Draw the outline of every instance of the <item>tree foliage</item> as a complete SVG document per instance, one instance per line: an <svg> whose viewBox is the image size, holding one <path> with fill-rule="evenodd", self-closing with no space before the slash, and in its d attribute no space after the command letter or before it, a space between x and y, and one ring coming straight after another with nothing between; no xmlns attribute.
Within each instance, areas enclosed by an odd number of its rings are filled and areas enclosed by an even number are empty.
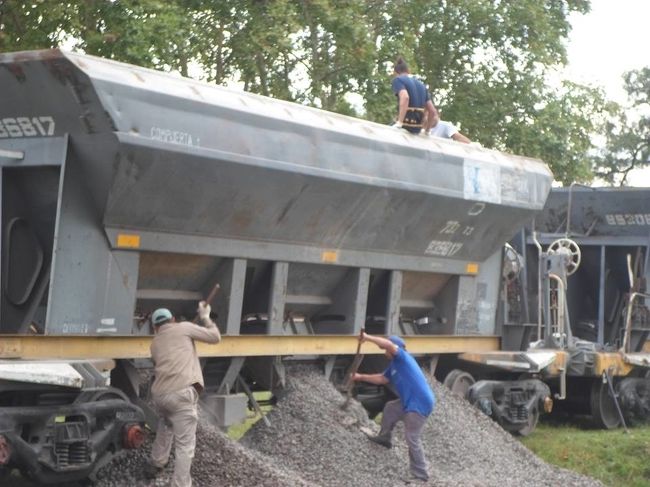
<svg viewBox="0 0 650 487"><path fill-rule="evenodd" d="M188 48L192 43L194 27L191 18L186 16L186 9L180 5L184 2L168 2L157 0L74 0L61 2L46 0L35 1L5 0L0 4L0 48L1 52L50 48L62 46L82 50L87 53L143 66L178 71L187 75L187 64L196 54Z"/></svg>
<svg viewBox="0 0 650 487"><path fill-rule="evenodd" d="M445 118L460 125L465 134L486 146L540 158L548 162L560 182L587 181L592 177L592 165L586 155L592 147L590 133L599 130L607 105L600 91L569 83L556 90L547 85L548 74L566 61L564 43L571 28L567 18L572 12L587 13L590 0L226 0L100 0L36 1L5 0L0 3L0 51L9 51L64 46L91 54L198 77L219 84L238 83L246 90L388 124L395 115L395 98L389 89L392 63L399 54L407 59L413 72L428 84Z"/></svg>
<svg viewBox="0 0 650 487"><path fill-rule="evenodd" d="M606 145L596 158L596 175L610 184L627 185L630 171L650 164L650 67L646 67L639 70L629 72L624 75L625 86L631 105L624 110L618 111L618 117L606 123Z"/></svg>

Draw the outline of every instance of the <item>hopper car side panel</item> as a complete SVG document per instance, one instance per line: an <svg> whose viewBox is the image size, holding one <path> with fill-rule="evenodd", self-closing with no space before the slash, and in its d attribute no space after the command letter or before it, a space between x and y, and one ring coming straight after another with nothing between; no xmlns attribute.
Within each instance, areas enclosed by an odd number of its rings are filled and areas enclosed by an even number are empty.
<svg viewBox="0 0 650 487"><path fill-rule="evenodd" d="M54 233L37 238L34 253L45 257L37 279L48 295L40 295L26 283L13 283L14 294L29 294L30 306L22 306L18 316L9 315L17 305L3 301L0 311L0 332L26 332L29 327L46 334L128 335L150 333L145 317L156 306L167 303L178 316L192 316L195 301L219 279L227 286L218 307L228 333L237 334L255 329L246 316L262 316L268 325L259 329L266 334L285 334L287 315L314 322L314 332L354 334L365 323L367 303L384 323L381 332L494 335L498 271L495 266L502 242L541 208L550 188L551 174L542 162L445 141L425 140L376 124L245 93L239 93L111 61L57 51L1 54L0 83L3 87L0 145L31 157L36 139L64 145L57 180L52 176L47 192L58 197L45 227L33 212L21 218L26 240L42 226ZM26 169L21 159L0 158L5 180ZM307 293L301 289L302 280L328 274L329 266L338 267L332 282L322 281ZM23 195L43 191L39 166L35 175L24 175ZM5 275L18 276L12 247L4 252ZM3 215L19 212L23 202L8 197L3 200ZM197 261L202 262L201 272L190 272Z"/></svg>
<svg viewBox="0 0 650 487"><path fill-rule="evenodd" d="M197 303L218 282L222 288L212 305L225 339L216 347L198 346L205 357L206 400L223 414L223 423L237 419L246 400L236 384L273 388L284 379L278 355L321 360L329 374L337 374L361 327L375 334L398 333L405 336L411 350L430 362L432 355L498 349L501 326L498 316L503 243L543 208L553 178L547 166L540 161L444 140L417 137L385 126L272 99L226 89L102 59L55 50L0 54L0 169L1 239L0 356L15 359L55 357L67 359L103 356L134 359L148 356L151 310L168 306L179 319L193 319ZM119 423L125 396L146 409L131 404L134 423L140 423L148 411L139 397L138 371L132 362L120 362L112 375L120 398L89 395L89 390L68 391L78 409L55 403L52 417L42 419L81 446L89 441L81 416L91 421L100 408L115 431L138 425ZM65 464L36 464L34 454L27 454L19 463L43 470L42 480L68 479ZM77 468L73 476L83 476L94 469L109 443L102 442ZM3 410L6 436L24 435L28 425L16 421L16 410ZM366 367L381 366L379 356L368 358ZM123 447L139 437L135 428ZM116 434L111 452L120 449Z"/></svg>

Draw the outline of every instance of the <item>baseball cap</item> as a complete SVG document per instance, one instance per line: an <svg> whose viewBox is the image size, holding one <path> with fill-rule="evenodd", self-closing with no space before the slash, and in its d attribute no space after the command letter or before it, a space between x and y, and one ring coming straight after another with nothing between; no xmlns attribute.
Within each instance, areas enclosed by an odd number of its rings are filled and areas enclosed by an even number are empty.
<svg viewBox="0 0 650 487"><path fill-rule="evenodd" d="M405 349L406 345L404 341L401 337L395 335L391 335L388 339L394 344L396 345L400 348Z"/></svg>
<svg viewBox="0 0 650 487"><path fill-rule="evenodd" d="M151 319L153 325L158 325L168 320L172 319L172 313L168 309L164 308L159 308L153 312Z"/></svg>

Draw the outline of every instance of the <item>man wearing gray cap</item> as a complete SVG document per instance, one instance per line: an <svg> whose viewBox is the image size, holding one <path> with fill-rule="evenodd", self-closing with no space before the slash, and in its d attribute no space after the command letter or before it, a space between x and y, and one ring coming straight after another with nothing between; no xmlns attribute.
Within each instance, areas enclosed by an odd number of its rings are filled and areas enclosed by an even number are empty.
<svg viewBox="0 0 650 487"><path fill-rule="evenodd" d="M172 446L175 442L175 458L174 471L171 483L171 487L190 487L192 483L190 471L195 448L198 413L197 409L199 394L203 391L204 383L202 371L194 342L196 340L208 343L220 342L221 336L216 324L210 318L211 306L204 301L200 301L197 312L202 326L186 321L177 323L168 309L164 308L157 309L152 315L151 319L155 329L155 335L151 345L151 356L155 366L155 379L151 389L153 401L159 415L156 437L151 451L151 463L147 466L146 473L148 477L154 477L168 462Z"/></svg>
<svg viewBox="0 0 650 487"><path fill-rule="evenodd" d="M400 420L404 422L405 432L405 438L409 448L410 480L427 482L429 476L427 470L427 466L421 441L421 434L427 419L435 405L435 396L416 360L407 352L404 340L394 335L387 338L369 335L362 331L359 340L363 342L368 341L373 343L383 350L390 362L384 373L370 374L355 373L353 377L354 381L363 381L378 385L391 384L397 392L399 399L387 402L383 410L380 433L375 436L369 436L370 440L388 448L392 447L391 437L393 428Z"/></svg>

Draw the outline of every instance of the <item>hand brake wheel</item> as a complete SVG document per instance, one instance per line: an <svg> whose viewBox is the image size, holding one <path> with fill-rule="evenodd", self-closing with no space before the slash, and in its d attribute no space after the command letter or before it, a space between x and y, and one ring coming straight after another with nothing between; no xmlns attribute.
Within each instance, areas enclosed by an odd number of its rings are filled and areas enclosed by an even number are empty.
<svg viewBox="0 0 650 487"><path fill-rule="evenodd" d="M581 261L581 252L580 248L576 242L567 238L561 238L552 242L547 249L548 254L558 254L567 256L566 265L567 276L575 273L579 266Z"/></svg>

